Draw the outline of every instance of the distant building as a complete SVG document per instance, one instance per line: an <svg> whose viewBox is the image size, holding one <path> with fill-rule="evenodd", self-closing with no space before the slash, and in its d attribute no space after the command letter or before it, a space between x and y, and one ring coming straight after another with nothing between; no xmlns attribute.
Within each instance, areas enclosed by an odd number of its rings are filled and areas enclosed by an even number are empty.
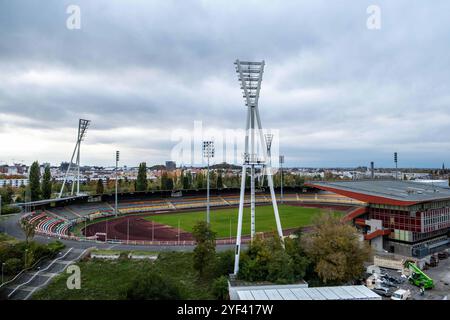
<svg viewBox="0 0 450 320"><path fill-rule="evenodd" d="M0 188L8 186L15 187L15 188L28 185L28 179L0 179Z"/></svg>
<svg viewBox="0 0 450 320"><path fill-rule="evenodd" d="M176 168L176 162L174 161L167 161L165 162L166 170L171 171L175 170Z"/></svg>

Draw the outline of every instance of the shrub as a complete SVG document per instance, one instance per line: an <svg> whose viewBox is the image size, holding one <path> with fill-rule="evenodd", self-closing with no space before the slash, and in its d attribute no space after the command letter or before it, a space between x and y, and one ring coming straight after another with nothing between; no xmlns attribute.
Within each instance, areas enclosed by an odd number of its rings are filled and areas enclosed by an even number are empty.
<svg viewBox="0 0 450 320"><path fill-rule="evenodd" d="M213 281L211 289L213 294L216 299L221 300L227 300L228 298L228 281L226 276L219 276L221 277L217 278Z"/></svg>
<svg viewBox="0 0 450 320"><path fill-rule="evenodd" d="M238 277L241 279L249 281L268 281L278 283L289 283L301 279L304 275L307 264L302 261L300 256L293 257L288 253L297 253L299 249L292 244L288 245L292 248L284 250L280 240L275 233L273 237L265 239L261 237L256 237L253 242L249 247L242 255ZM302 266L296 266L296 262L301 262Z"/></svg>
<svg viewBox="0 0 450 320"><path fill-rule="evenodd" d="M21 211L19 207L10 205L3 205L1 209L1 213L2 215L18 213Z"/></svg>
<svg viewBox="0 0 450 320"><path fill-rule="evenodd" d="M181 291L179 287L170 278L166 278L155 272L150 272L150 273L138 276L137 278L133 280L131 284L127 289L125 295L126 299L131 300L174 300L181 299Z"/></svg>
<svg viewBox="0 0 450 320"><path fill-rule="evenodd" d="M54 241L48 244L47 243L47 247L49 251L49 253L53 255L54 256L59 252L65 248L65 246L62 242L57 240L58 241Z"/></svg>
<svg viewBox="0 0 450 320"><path fill-rule="evenodd" d="M12 275L14 275L20 272L23 268L23 264L21 260L17 258L12 258L5 261L5 265L4 270L5 274Z"/></svg>
<svg viewBox="0 0 450 320"><path fill-rule="evenodd" d="M234 266L234 251L230 250L220 252L216 254L215 265L215 272L214 272L216 277L224 276L228 276L229 274L233 272Z"/></svg>

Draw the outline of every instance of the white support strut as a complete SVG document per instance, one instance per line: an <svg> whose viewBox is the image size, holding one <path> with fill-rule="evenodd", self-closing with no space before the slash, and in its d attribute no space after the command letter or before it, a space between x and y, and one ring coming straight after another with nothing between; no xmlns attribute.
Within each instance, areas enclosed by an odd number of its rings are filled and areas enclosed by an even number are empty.
<svg viewBox="0 0 450 320"><path fill-rule="evenodd" d="M245 198L245 190L247 169L250 169L250 204L251 226L251 242L256 235L256 202L255 187L256 167L265 171L270 191L278 235L284 248L282 228L279 213L273 182L271 163L267 152L270 147L264 139L258 106L262 77L264 70L265 62L254 62L235 60L236 69L247 108L246 123L245 145L244 162L242 168L241 184L236 244L234 274L237 275L239 270L239 260L242 237L242 228L243 210ZM260 148L258 148L258 143L255 130L259 130L259 140ZM257 155L261 152L262 156Z"/></svg>

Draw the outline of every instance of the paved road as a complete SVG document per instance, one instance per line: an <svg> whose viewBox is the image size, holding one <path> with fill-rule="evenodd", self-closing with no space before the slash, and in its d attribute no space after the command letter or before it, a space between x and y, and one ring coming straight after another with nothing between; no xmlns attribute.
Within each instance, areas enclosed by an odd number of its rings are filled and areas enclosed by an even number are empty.
<svg viewBox="0 0 450 320"><path fill-rule="evenodd" d="M69 265L79 260L86 251L87 250L68 248L59 253L55 259L42 261L34 270L26 272L19 276L16 280L2 288L1 289L1 294L2 298L13 300L29 300L36 291L50 283L51 279L64 271L67 267Z"/></svg>

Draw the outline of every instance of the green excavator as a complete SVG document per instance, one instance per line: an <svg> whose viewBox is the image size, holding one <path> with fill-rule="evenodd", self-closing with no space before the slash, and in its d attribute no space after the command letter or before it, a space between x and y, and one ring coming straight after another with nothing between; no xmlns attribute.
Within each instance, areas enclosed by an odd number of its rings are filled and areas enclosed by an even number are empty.
<svg viewBox="0 0 450 320"><path fill-rule="evenodd" d="M431 278L427 275L414 263L409 261L410 262L407 262L405 266L411 271L411 274L409 278L409 281L413 284L419 287L426 289L430 289L434 287L434 282L432 278Z"/></svg>

